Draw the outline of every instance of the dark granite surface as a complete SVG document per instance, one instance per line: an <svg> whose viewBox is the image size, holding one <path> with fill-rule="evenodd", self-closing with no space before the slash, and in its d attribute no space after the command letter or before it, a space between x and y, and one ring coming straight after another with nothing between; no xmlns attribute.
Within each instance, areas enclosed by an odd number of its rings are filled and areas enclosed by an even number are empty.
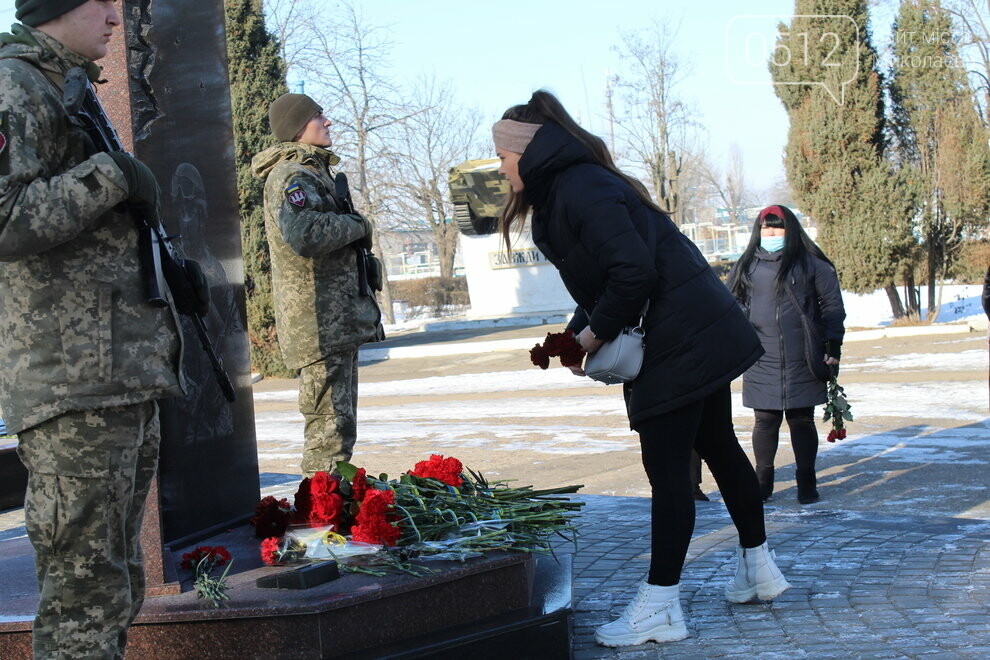
<svg viewBox="0 0 990 660"><path fill-rule="evenodd" d="M422 578L400 573L381 577L353 573L307 590L262 589L256 586L257 577L292 570L293 566L269 567L260 561L260 540L254 537L252 527L242 526L204 540L202 545L222 545L232 552L234 559L228 579L230 600L219 608L196 596L190 571L179 568L182 553L193 549L193 545L170 553L170 562L178 571L182 593L148 598L129 636L128 656L147 658L306 658L331 657L338 653L360 653L362 649L398 643L404 639L459 626L529 607L535 562L530 554L498 553L465 562L427 562L435 572ZM32 550L20 527L6 531L11 537L0 541L0 569L5 577L0 590L0 658L26 657L23 650L29 647L30 625L37 602Z"/></svg>

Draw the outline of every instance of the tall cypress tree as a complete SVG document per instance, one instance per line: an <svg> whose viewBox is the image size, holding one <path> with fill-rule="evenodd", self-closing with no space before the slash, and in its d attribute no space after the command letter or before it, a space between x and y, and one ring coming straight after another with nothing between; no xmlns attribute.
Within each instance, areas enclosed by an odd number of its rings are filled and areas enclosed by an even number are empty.
<svg viewBox="0 0 990 660"><path fill-rule="evenodd" d="M263 217L263 183L252 174L249 163L254 155L275 142L269 126L267 110L271 102L287 91L285 79L286 67L280 55L278 42L265 26L262 0L225 0L226 28L238 188L251 361L254 370L268 376L285 376L291 373L284 365L277 343L271 284L271 264Z"/></svg>
<svg viewBox="0 0 990 660"><path fill-rule="evenodd" d="M920 202L919 230L926 258L927 304L930 319L937 313L936 285L950 273L968 229L985 227L990 203L990 156L975 101L957 45L958 38L949 14L938 0L903 0L894 27L894 59L891 89L894 131L900 156L918 171L915 184Z"/></svg>
<svg viewBox="0 0 990 660"><path fill-rule="evenodd" d="M844 289L861 293L885 287L895 318L904 312L894 283L914 244L910 231L913 200L906 176L897 172L885 158L883 84L869 30L866 0L796 0L792 23L779 25L776 47L769 63L776 93L789 115L790 121L784 166L800 209L817 221L818 241L836 265Z"/></svg>

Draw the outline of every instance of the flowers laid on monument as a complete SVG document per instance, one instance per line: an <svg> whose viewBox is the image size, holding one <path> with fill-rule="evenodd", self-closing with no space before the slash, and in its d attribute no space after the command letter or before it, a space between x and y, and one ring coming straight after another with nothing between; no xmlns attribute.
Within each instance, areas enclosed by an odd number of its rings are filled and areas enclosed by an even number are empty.
<svg viewBox="0 0 990 660"><path fill-rule="evenodd" d="M194 588L197 592L198 597L207 599L216 607L220 607L221 602L230 598L226 593L227 586L226 578L232 565L232 554L223 546L199 546L192 551L182 554L181 568L194 571ZM214 569L226 565L225 571L218 577L212 575Z"/></svg>
<svg viewBox="0 0 990 660"><path fill-rule="evenodd" d="M279 500L271 496L267 496L256 505L255 516L249 521L255 527L257 538L263 538L274 536L282 536L289 525L292 506L285 498Z"/></svg>
<svg viewBox="0 0 990 660"><path fill-rule="evenodd" d="M418 462L410 474L422 478L433 478L453 487L460 487L464 481L462 476L463 466L458 459L451 457L445 458L441 455L431 455L430 460Z"/></svg>
<svg viewBox="0 0 990 660"><path fill-rule="evenodd" d="M827 401L824 408L823 422L832 421L832 427L826 439L829 443L846 438L845 421L853 421L853 416L851 412L851 407L845 396L844 389L837 383L837 378L834 374L827 384Z"/></svg>
<svg viewBox="0 0 990 660"><path fill-rule="evenodd" d="M535 345L530 351L531 362L545 371L549 366L550 357L559 357L562 366L566 367L582 365L585 353L576 340L572 330L566 330L560 333L548 333L544 343Z"/></svg>
<svg viewBox="0 0 990 660"><path fill-rule="evenodd" d="M577 492L581 485L534 491L530 486L512 487L506 482L489 483L481 474L465 469L457 458L434 455L398 478L389 480L387 475L368 477L366 470L343 462L336 464L341 476L321 472L301 482L293 507L287 513L289 523L284 534L267 536L260 547L263 561L274 566L304 559L337 559L342 570L380 574L389 568L420 574L408 561L433 559L464 560L492 550L550 551L550 538L555 535L574 541L576 529L572 521L582 503L563 496ZM269 519L259 512L284 511L283 505L261 502L253 520L260 537Z"/></svg>

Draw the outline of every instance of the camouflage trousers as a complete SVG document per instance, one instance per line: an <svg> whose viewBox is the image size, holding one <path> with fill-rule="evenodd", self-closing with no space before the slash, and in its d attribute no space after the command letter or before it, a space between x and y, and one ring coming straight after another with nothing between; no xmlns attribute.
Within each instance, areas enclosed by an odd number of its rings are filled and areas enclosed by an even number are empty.
<svg viewBox="0 0 990 660"><path fill-rule="evenodd" d="M305 420L303 457L301 463L301 469L304 476L311 476L318 471L332 471L338 461L350 461L356 439L357 427L356 420L357 412L358 380L357 351L346 351L333 354L300 370L299 408Z"/></svg>
<svg viewBox="0 0 990 660"><path fill-rule="evenodd" d="M145 581L139 535L146 497L157 467L160 432L157 403L151 402L62 415L19 434L18 453L30 473L24 508L28 536L34 548L41 600L33 626L33 647L35 659L123 658L127 629L137 615L143 602Z"/></svg>

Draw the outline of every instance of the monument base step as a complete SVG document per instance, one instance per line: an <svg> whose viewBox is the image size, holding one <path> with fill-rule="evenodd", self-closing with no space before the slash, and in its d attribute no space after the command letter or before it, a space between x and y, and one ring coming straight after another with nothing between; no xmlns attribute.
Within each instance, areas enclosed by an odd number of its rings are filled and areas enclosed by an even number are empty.
<svg viewBox="0 0 990 660"><path fill-rule="evenodd" d="M259 543L250 527L243 526L204 540L199 545L224 545L235 557L228 579L230 599L218 608L196 596L190 571L180 569L182 594L148 598L129 636L127 654L147 660L289 658L300 660L343 657L358 658L421 658L446 649L470 652L476 659L490 657L489 649L500 649L499 656L514 651L517 657L533 657L526 649L540 648L540 658L568 658L570 651L570 555L560 555L561 561L520 553L497 553L464 562L423 562L436 572L421 578L399 573L381 577L352 573L308 589L259 589L256 580L298 568L264 566L260 560ZM23 537L0 541L0 570L13 579L0 583L0 659L13 660L31 658L31 624L37 601L31 546ZM176 563L191 547L174 550L170 555Z"/></svg>

